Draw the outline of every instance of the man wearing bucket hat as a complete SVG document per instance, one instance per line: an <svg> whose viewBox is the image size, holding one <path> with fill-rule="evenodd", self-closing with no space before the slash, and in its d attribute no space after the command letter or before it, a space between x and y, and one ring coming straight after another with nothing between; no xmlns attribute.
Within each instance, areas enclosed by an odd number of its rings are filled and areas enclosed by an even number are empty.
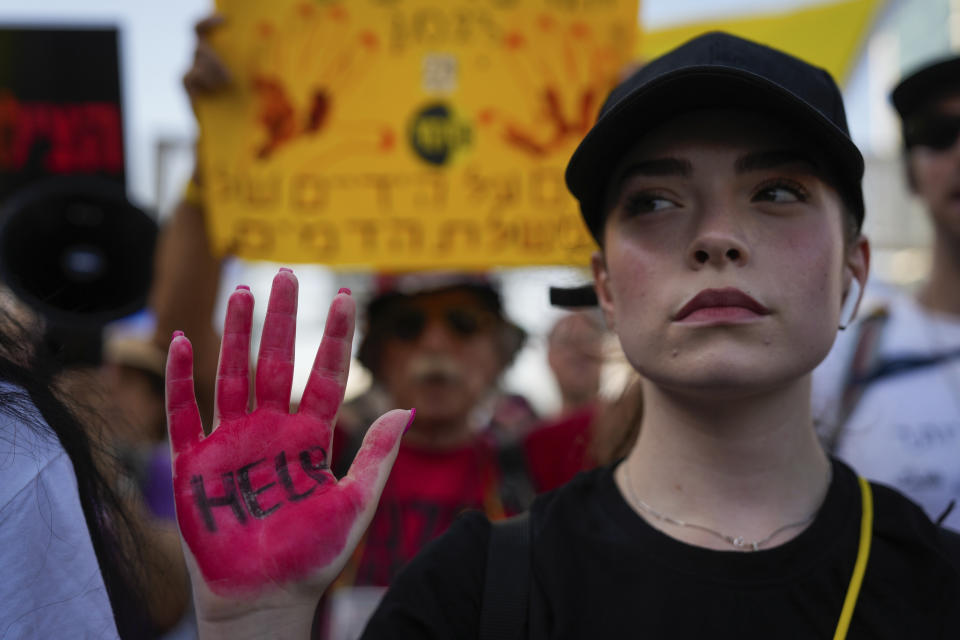
<svg viewBox="0 0 960 640"><path fill-rule="evenodd" d="M385 588L421 548L445 531L462 511L475 509L496 520L525 509L533 494L519 448L498 442L489 428L491 410L500 396L497 381L523 345L526 333L506 316L497 284L487 273L415 272L377 276L363 316L365 326L357 355L360 362L371 372L374 382L372 407L347 402L341 411L333 448L335 473L345 473L361 443L364 428L390 406L418 406L418 418L404 438L394 466L399 472L390 476L370 527L330 593L329 617L330 637L342 637L342 631L366 620L376 602L369 595Z"/></svg>
<svg viewBox="0 0 960 640"><path fill-rule="evenodd" d="M863 319L842 336L815 376L814 396L820 417L819 429L831 450L866 476L895 487L922 506L930 517L960 531L960 509L952 508L960 498L960 281L960 57L955 56L923 65L903 79L892 92L892 103L901 117L907 185L925 207L933 228L931 272L916 293L898 292L880 297L861 313Z"/></svg>
<svg viewBox="0 0 960 640"><path fill-rule="evenodd" d="M578 476L564 487L536 499L526 518L494 526L482 514L468 513L413 561L392 585L364 632L364 638L714 638L851 638L958 637L960 633L960 538L933 524L916 505L891 489L868 483L843 463L826 456L815 434L810 404L810 376L856 308L859 297L850 283L866 281L870 250L861 234L863 158L849 138L840 92L827 73L786 54L727 34L711 33L693 40L653 61L616 88L568 166L567 181L601 250L592 259L597 301L643 384L644 407L639 436L624 460ZM197 607L209 637L245 622L246 637L277 631L286 620L268 612L278 596L309 583L295 578L252 601L235 599L232 624L213 623L216 608L203 602ZM314 576L335 563L318 561Z"/></svg>

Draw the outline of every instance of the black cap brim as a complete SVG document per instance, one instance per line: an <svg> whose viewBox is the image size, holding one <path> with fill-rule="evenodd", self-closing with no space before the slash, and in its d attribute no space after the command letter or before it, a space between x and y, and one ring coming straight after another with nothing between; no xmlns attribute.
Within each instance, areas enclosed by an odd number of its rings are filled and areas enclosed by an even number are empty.
<svg viewBox="0 0 960 640"><path fill-rule="evenodd" d="M666 73L647 82L624 97L603 114L575 151L567 167L566 179L569 189L579 200L584 219L595 239L601 241L606 191L617 164L643 134L665 121L682 113L705 108L740 108L772 114L807 135L828 160L841 180L859 185L864 171L863 157L846 133L811 105L791 92L759 75L737 68L720 65L704 65L687 67ZM854 197L859 198L857 217L862 222L863 211L861 191L857 188Z"/></svg>
<svg viewBox="0 0 960 640"><path fill-rule="evenodd" d="M595 288L593 284L586 284L581 286L571 287L555 287L551 286L549 289L549 301L552 306L567 308L573 308L594 307L598 305L598 300Z"/></svg>

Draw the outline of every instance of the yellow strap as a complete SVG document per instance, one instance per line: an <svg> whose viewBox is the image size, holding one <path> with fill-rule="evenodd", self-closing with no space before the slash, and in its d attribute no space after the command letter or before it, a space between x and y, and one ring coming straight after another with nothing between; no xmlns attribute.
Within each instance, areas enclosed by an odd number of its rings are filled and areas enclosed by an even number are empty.
<svg viewBox="0 0 960 640"><path fill-rule="evenodd" d="M873 524L873 502L872 493L869 483L862 477L858 477L862 499L862 509L859 547L855 565L834 637L834 640L845 640L848 631L865 573L871 545Z"/></svg>

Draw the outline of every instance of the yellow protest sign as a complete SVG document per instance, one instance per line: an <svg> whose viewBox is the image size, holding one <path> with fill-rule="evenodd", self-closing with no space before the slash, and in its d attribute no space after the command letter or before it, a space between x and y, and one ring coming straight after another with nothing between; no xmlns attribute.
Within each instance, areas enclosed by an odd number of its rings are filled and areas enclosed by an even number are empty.
<svg viewBox="0 0 960 640"><path fill-rule="evenodd" d="M213 250L249 258L381 269L446 268L454 269L546 264L586 264L594 247L562 178L565 164L634 50L638 0L271 0L220 0L217 7L227 21L211 41L234 75L232 90L199 103L201 163Z"/></svg>
<svg viewBox="0 0 960 640"><path fill-rule="evenodd" d="M638 42L638 56L641 60L650 60L707 31L724 31L780 49L825 69L840 83L844 82L852 67L881 5L881 0L843 0L761 14L755 14L684 24L643 33Z"/></svg>

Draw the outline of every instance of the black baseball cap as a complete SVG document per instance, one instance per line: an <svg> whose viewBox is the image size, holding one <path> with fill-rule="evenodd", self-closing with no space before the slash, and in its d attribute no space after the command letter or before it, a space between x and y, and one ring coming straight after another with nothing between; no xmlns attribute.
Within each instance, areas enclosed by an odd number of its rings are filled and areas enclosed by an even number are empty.
<svg viewBox="0 0 960 640"><path fill-rule="evenodd" d="M960 133L960 116L938 113L935 109L935 101L946 96L960 94L960 55L929 62L909 74L891 92L891 101L901 117L903 142L907 150L919 145L934 149L944 150L952 146Z"/></svg>
<svg viewBox="0 0 960 640"><path fill-rule="evenodd" d="M582 216L593 237L599 242L602 238L606 190L616 165L642 135L662 122L683 112L712 107L736 107L773 114L803 132L830 162L835 185L860 226L864 213L862 186L864 163L862 155L850 137L840 90L828 72L778 50L722 32L711 32L695 38L646 64L612 91L601 108L598 119L575 151L566 169L566 184L579 202Z"/></svg>
<svg viewBox="0 0 960 640"><path fill-rule="evenodd" d="M928 63L913 71L898 83L891 93L891 101L902 119L907 120L916 113L925 109L935 100L952 93L960 93L960 56L953 56Z"/></svg>

